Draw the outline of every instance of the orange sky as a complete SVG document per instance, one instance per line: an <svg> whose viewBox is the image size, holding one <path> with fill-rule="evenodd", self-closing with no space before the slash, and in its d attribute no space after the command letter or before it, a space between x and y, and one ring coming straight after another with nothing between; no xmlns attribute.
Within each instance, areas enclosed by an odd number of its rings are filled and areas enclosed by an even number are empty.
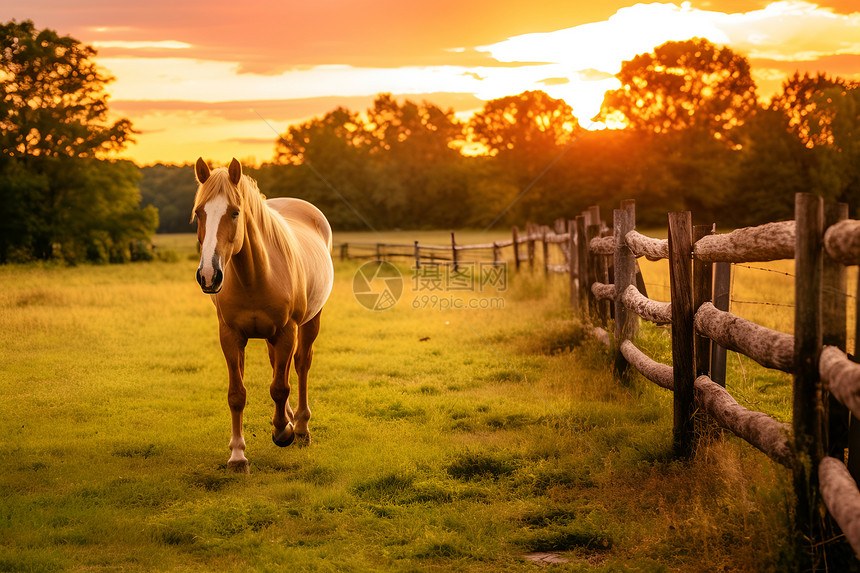
<svg viewBox="0 0 860 573"><path fill-rule="evenodd" d="M368 108L375 94L384 92L452 107L464 117L490 99L537 88L567 100L582 124L588 126L606 90L618 86L614 76L621 62L667 41L699 36L729 46L750 58L761 97L769 97L792 71L822 71L860 80L860 8L856 0L823 0L820 5L794 0L780 2L720 0L675 4L589 3L566 0L337 0L195 1L191 2L79 0L71 4L57 0L0 0L4 19L32 19L38 28L53 28L99 48L98 62L118 79L109 88L113 113L130 118L140 133L124 155L141 164L157 162L189 163L201 154L219 164L234 156L252 163L272 159L276 126L279 130L342 105L358 111Z"/></svg>

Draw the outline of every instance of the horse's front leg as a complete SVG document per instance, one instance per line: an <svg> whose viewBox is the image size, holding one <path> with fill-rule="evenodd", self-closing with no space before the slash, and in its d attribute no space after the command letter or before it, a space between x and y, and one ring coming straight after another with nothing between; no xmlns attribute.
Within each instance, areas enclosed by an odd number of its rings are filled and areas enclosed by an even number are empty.
<svg viewBox="0 0 860 573"><path fill-rule="evenodd" d="M231 455L228 461L228 468L237 473L249 473L249 465L244 453L246 445L243 433L243 413L246 402L246 390L243 382L244 370L245 348L247 344L247 338L226 326L222 324L220 328L220 338L222 349L227 363L229 379L228 396L228 402L231 414L232 431L229 445Z"/></svg>
<svg viewBox="0 0 860 573"><path fill-rule="evenodd" d="M272 438L274 443L282 448L291 444L295 438L293 422L294 415L289 403L290 388L289 373L296 345L296 327L295 323L290 322L272 338L268 339L270 359L273 369L273 378L270 388L270 394L275 403Z"/></svg>

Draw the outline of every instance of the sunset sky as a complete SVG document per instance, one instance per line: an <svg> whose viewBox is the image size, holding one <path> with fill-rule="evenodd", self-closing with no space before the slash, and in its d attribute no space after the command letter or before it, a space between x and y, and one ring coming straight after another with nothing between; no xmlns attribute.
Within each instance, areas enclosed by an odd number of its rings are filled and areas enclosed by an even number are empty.
<svg viewBox="0 0 860 573"><path fill-rule="evenodd" d="M234 156L252 163L271 160L277 131L343 105L357 112L368 108L376 93L385 92L454 109L463 119L487 100L538 88L567 101L585 127L598 110L605 91L619 86L614 76L622 62L667 41L701 37L726 45L750 59L760 98L769 98L793 71L822 71L860 81L860 3L856 0L824 0L819 4L791 0L780 2L727 0L644 4L550 0L328 0L168 1L126 2L115 0L0 0L3 21L31 19L38 28L52 28L98 48L97 62L117 79L109 86L111 109L117 117L128 117L140 133L124 155L142 165L157 162L186 163L201 155L219 165Z"/></svg>

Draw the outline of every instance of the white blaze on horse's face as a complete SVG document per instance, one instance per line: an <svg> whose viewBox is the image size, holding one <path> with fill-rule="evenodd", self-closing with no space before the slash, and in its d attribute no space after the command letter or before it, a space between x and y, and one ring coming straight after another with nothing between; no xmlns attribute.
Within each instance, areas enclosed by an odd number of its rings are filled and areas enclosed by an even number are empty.
<svg viewBox="0 0 860 573"><path fill-rule="evenodd" d="M202 207L203 212L199 217L199 229L203 227L204 233L201 239L201 257L198 272L198 280L205 292L218 292L222 286L223 276L223 259L217 252L219 230L222 220L228 209L228 203L225 197L219 195Z"/></svg>
<svg viewBox="0 0 860 573"><path fill-rule="evenodd" d="M224 271L233 254L241 250L244 236L240 207L231 203L222 191L216 194L204 204L199 206L195 214L198 221L198 239L201 246L201 257L197 275L197 280L203 291L209 294L216 294L222 289L224 278ZM208 179L210 174L207 166L199 160L197 168L198 180L203 184ZM224 181L225 185L233 184L238 186L238 181L241 177L240 167L237 174L231 169L228 182Z"/></svg>
<svg viewBox="0 0 860 573"><path fill-rule="evenodd" d="M201 257L196 279L205 293L214 294L220 291L223 285L224 269L234 253L241 247L243 233L239 207L231 204L224 195L218 195L197 210L198 224L198 239L201 245Z"/></svg>

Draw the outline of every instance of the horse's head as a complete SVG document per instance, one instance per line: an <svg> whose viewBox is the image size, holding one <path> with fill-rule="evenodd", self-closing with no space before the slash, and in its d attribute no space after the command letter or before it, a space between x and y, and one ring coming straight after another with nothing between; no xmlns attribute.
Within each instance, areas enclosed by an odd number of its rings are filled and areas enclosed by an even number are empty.
<svg viewBox="0 0 860 573"><path fill-rule="evenodd" d="M234 157L228 168L218 168L211 171L201 156L196 162L195 171L199 186L196 194L192 221L195 216L198 224L197 233L201 249L200 265L197 271L197 280L204 292L210 294L218 293L222 288L224 277L224 271L232 256L241 250L244 240L244 223L242 213L242 194L239 188L242 177L242 166Z"/></svg>

